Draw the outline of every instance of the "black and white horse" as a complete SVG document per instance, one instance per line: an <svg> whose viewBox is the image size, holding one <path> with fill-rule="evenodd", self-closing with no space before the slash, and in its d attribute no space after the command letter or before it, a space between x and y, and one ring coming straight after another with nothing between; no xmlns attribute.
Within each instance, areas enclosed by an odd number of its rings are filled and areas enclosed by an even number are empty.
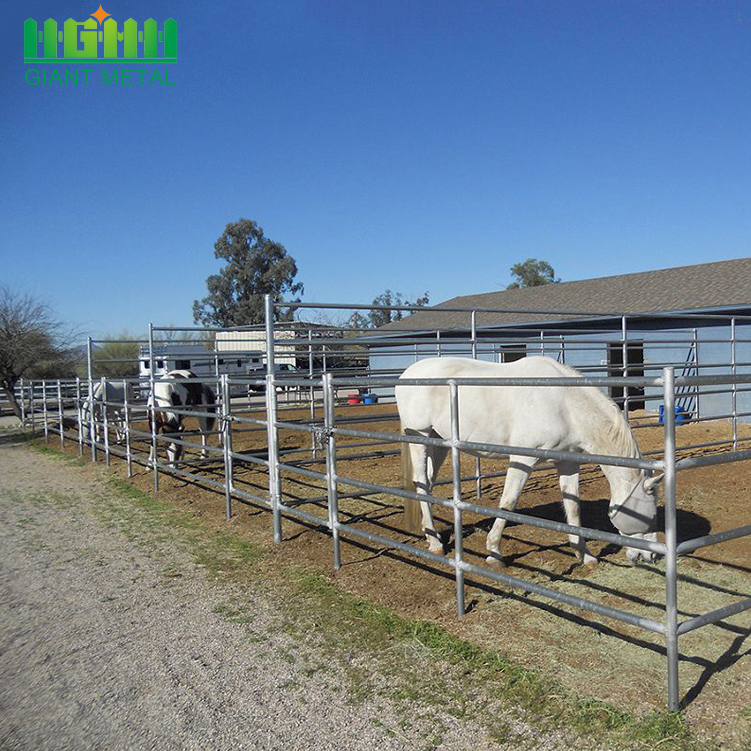
<svg viewBox="0 0 751 751"><path fill-rule="evenodd" d="M174 370L167 373L164 379L154 382L154 392L148 397L150 428L156 433L178 438L184 429L182 410L195 410L201 434L202 446L202 459L207 457L207 434L213 431L216 411L216 397L211 387L195 380L197 376L190 370ZM170 443L167 448L168 464L174 467L183 454L183 446L179 443ZM154 459L152 446L149 465Z"/></svg>

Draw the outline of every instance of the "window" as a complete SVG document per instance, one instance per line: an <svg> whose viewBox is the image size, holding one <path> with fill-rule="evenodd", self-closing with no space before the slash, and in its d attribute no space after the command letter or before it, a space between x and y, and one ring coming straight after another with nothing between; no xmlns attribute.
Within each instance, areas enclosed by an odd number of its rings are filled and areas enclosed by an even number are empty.
<svg viewBox="0 0 751 751"><path fill-rule="evenodd" d="M163 368L164 366L164 361L162 360L157 360L156 362L156 366L159 368Z"/></svg>
<svg viewBox="0 0 751 751"><path fill-rule="evenodd" d="M522 359L526 357L526 345L522 344L515 344L511 345L501 345L501 361L504 363L510 363Z"/></svg>
<svg viewBox="0 0 751 751"><path fill-rule="evenodd" d="M148 370L150 368L150 364L148 360L144 360L143 363L143 365L144 369Z"/></svg>
<svg viewBox="0 0 751 751"><path fill-rule="evenodd" d="M242 366L242 363L240 359L239 358L236 362L236 364L238 368Z"/></svg>
<svg viewBox="0 0 751 751"><path fill-rule="evenodd" d="M180 369L189 370L191 365L190 360L176 360L175 365L176 369Z"/></svg>

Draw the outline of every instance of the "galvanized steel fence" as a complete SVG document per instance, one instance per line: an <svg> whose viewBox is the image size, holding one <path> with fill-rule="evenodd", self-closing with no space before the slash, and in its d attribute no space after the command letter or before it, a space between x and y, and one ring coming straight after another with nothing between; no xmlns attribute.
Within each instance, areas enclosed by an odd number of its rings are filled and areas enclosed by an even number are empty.
<svg viewBox="0 0 751 751"><path fill-rule="evenodd" d="M217 393L217 420L221 446L207 446L208 458L196 459L193 454L202 448L194 439L200 431L159 434L150 420L156 408L145 399L155 386L153 352L155 327L149 327L151 365L149 378L93 378L90 360L88 379L24 382L18 392L26 424L49 440L54 433L64 450L66 440L75 442L80 457L89 449L92 461L117 457L125 460L129 478L136 464L150 468L156 493L162 473L184 478L223 492L227 519L233 514L233 502L244 500L271 510L274 540L281 544L284 516L328 529L333 542L333 566L341 567L341 538L361 540L418 557L454 571L457 616L465 614L465 575L519 589L662 635L667 649L667 708L675 711L680 705L678 678L678 637L686 633L751 608L751 596L686 620L679 620L677 556L751 534L751 524L677 543L676 474L684 470L751 459L751 448L742 449L738 431L737 393L751 389L751 375L738 375L735 356L722 375L700 375L700 363L666 365L653 375L598 376L585 373L581 378L429 379L397 379L395 373L311 372L280 376L275 369L274 302L266 298L266 376L243 377L220 374L195 380L209 385ZM462 441L459 430L459 390L470 385L511 388L535 386L622 388L626 407L631 389L651 390L662 406L663 449L638 459ZM664 473L665 542L652 542L471 503L464 498L463 483L474 482L478 500L483 480L497 474L482 474L478 460L474 476L462 476L461 451L486 451L560 461L630 467ZM505 520L659 554L665 559L664 617L658 621L470 562L464 551L464 522L466 513ZM447 385L450 401L451 435L441 439L348 427L353 423L369 422L368 415L344 416L336 409L354 393L390 392L398 382L401 386ZM432 553L421 544L401 541L342 519L340 504L352 497L395 498L412 502L424 501L447 510L453 519L454 547L450 557ZM451 497L428 495L355 477L342 471L340 465L355 458L397 455L401 447L413 442L451 451ZM676 404L687 395L696 395L722 390L732 395L731 434L724 443L726 450L716 454L676 458ZM295 392L309 394L311 408L309 417L281 417L286 405L279 397ZM325 490L317 496L293 499L282 487L290 475L312 481ZM309 437L312 457L304 461L287 458L303 449L283 447L279 431ZM159 448L171 443L192 451L183 469L159 459ZM267 480L264 488L240 482L239 468L259 468ZM236 446L243 433L263 433L267 452ZM183 417L214 416L206 407L171 408ZM471 312L471 353L477 355L476 312ZM121 387L122 400L107 400L107 383ZM312 504L325 510L325 518L302 507ZM372 421L394 419L394 414L372 416ZM97 383L105 397L95 399ZM216 469L210 477L202 468Z"/></svg>

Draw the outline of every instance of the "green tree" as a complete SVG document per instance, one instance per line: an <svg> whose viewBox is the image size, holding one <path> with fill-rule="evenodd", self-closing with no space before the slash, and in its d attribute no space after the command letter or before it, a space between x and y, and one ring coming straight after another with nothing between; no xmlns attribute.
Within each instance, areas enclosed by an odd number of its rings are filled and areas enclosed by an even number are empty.
<svg viewBox="0 0 751 751"><path fill-rule="evenodd" d="M28 295L17 293L3 286L0 290L0 385L16 416L21 419L21 409L15 394L15 388L22 377L68 377L72 372L76 353L71 347L75 336L74 332L66 330L62 323L56 319L49 307Z"/></svg>
<svg viewBox="0 0 751 751"><path fill-rule="evenodd" d="M370 318L358 311L354 311L346 323L346 327L357 330L358 329L363 329L370 328Z"/></svg>
<svg viewBox="0 0 751 751"><path fill-rule="evenodd" d="M228 225L214 245L216 258L224 261L226 265L217 274L209 276L207 280L208 295L202 300L194 302L193 313L194 321L202 325L225 327L258 324L264 322L264 294L271 294L275 302L282 302L285 296L303 294L303 284L296 282L297 268L295 261L282 245L265 237L262 229L252 220L242 219ZM276 308L276 320L292 320L293 310ZM300 297L295 297L289 302L298 302Z"/></svg>
<svg viewBox="0 0 751 751"><path fill-rule="evenodd" d="M429 294L427 291L413 302L403 298L402 294L398 292L395 293L388 289L373 299L373 305L386 306L415 306L422 307L428 305L429 301ZM402 320L408 312L388 308L384 309L374 309L369 312L370 327L377 328L395 321Z"/></svg>
<svg viewBox="0 0 751 751"><path fill-rule="evenodd" d="M106 342L93 351L93 377L98 378L105 376L110 377L129 377L138 375L139 369L138 364L139 344L134 341L137 337L131 336L126 330L116 336L105 336Z"/></svg>
<svg viewBox="0 0 751 751"><path fill-rule="evenodd" d="M523 262L514 264L510 269L512 274L517 280L507 286L507 289L514 289L540 286L552 283L559 283L560 279L555 278L555 272L552 266L548 262L530 258Z"/></svg>

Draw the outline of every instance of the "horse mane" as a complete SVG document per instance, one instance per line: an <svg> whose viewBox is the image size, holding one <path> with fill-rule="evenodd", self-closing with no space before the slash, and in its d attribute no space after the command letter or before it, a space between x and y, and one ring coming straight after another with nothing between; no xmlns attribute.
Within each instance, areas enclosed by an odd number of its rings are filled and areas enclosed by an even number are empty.
<svg viewBox="0 0 751 751"><path fill-rule="evenodd" d="M627 420L622 411L615 402L598 387L592 387L584 390L592 400L604 418L604 424L600 426L603 440L611 446L615 455L632 458L642 457L640 451ZM555 363L565 376L583 377L583 374L571 367L560 363Z"/></svg>

